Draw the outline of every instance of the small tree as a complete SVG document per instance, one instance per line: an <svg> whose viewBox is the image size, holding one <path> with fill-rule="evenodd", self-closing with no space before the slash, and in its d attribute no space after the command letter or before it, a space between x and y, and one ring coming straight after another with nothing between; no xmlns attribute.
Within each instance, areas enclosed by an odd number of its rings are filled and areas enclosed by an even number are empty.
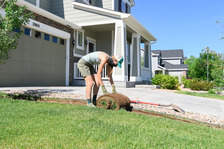
<svg viewBox="0 0 224 149"><path fill-rule="evenodd" d="M30 13L28 13L25 6L21 7L16 5L17 0L3 0L5 1L0 0L0 10L3 10L4 7L5 15L6 16L2 16L0 13L0 30L1 28L0 37L0 64L5 63L6 60L10 58L9 53L10 50L12 49L16 49L18 42L18 40L23 31L19 31L23 24L24 25L28 23L29 23L29 18L33 17L33 15L30 11ZM18 32L15 32L15 29L18 29Z"/></svg>

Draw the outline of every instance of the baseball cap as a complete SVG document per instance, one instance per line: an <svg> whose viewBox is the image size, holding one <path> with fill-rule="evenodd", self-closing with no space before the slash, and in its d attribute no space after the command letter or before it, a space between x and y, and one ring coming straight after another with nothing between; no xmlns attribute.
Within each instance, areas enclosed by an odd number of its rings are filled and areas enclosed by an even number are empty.
<svg viewBox="0 0 224 149"><path fill-rule="evenodd" d="M118 67L120 67L120 69L123 62L123 56L119 55L115 55L115 57L118 62Z"/></svg>

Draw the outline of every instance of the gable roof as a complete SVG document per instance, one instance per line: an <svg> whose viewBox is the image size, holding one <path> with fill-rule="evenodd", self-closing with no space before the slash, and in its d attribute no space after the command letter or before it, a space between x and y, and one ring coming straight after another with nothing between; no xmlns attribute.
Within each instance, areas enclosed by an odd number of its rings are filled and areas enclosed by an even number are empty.
<svg viewBox="0 0 224 149"><path fill-rule="evenodd" d="M169 63L170 62L163 61L162 64L162 66L168 70L188 70L188 65L186 64L175 64L177 65L173 64Z"/></svg>
<svg viewBox="0 0 224 149"><path fill-rule="evenodd" d="M178 49L176 50L152 50L152 53L156 54L160 54L161 58L182 58L183 60L183 49Z"/></svg>

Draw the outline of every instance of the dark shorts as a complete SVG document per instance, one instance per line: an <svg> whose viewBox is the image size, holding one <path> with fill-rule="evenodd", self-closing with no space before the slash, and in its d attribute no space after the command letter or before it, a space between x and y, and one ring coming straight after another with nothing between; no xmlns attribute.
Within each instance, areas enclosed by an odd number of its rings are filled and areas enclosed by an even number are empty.
<svg viewBox="0 0 224 149"><path fill-rule="evenodd" d="M88 76L90 76L94 74L96 74L96 70L95 69L90 63L86 62L82 59L81 58L78 62L78 68L80 72L83 77L84 78Z"/></svg>

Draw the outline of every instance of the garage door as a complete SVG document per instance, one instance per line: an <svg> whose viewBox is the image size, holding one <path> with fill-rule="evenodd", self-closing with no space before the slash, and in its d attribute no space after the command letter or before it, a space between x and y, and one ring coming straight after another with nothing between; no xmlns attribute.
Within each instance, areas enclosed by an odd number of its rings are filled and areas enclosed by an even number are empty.
<svg viewBox="0 0 224 149"><path fill-rule="evenodd" d="M33 29L25 27L23 27L24 33L19 40L18 46L16 50L11 50L10 55L10 59L6 60L6 64L0 64L0 86L40 86L61 85L65 85L66 65L66 40L50 34Z"/></svg>

